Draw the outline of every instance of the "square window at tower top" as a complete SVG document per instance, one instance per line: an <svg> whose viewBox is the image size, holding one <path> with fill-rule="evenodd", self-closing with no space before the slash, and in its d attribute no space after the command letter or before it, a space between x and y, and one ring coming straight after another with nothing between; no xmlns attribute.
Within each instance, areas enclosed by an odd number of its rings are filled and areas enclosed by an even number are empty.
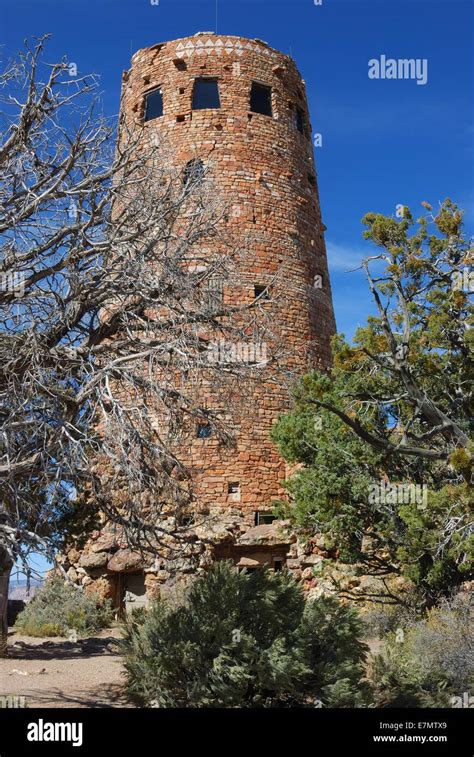
<svg viewBox="0 0 474 757"><path fill-rule="evenodd" d="M203 109L216 109L220 108L220 99L218 83L216 79L199 78L195 80L193 92L193 100L192 107L194 110Z"/></svg>
<svg viewBox="0 0 474 757"><path fill-rule="evenodd" d="M157 89L145 95L145 110L144 121L148 121L163 116L163 97L161 89Z"/></svg>
<svg viewBox="0 0 474 757"><path fill-rule="evenodd" d="M250 108L252 112L259 113L272 117L273 116L272 103L272 87L264 85L257 82L252 82L250 101Z"/></svg>

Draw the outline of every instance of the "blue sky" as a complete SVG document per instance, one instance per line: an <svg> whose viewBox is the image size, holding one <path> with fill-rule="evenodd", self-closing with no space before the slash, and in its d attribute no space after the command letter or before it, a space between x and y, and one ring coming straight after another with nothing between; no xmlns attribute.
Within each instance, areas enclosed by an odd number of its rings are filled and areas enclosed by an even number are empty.
<svg viewBox="0 0 474 757"><path fill-rule="evenodd" d="M323 146L315 150L319 185L338 328L349 336L364 321L371 306L362 274L345 272L356 265L368 247L362 239L360 219L368 210L394 214L396 204L404 204L421 213L420 201L427 200L434 205L448 196L465 208L468 234L474 232L473 140L473 97L472 36L474 2L463 0L323 0L320 7L311 0L217 0L217 32L261 38L274 47L292 54L307 84L313 130L322 134ZM0 39L6 56L20 48L24 38L49 32L53 35L48 54L50 61L64 54L77 65L80 73L100 73L105 111L111 115L118 111L121 71L129 67L131 51L157 42L216 29L216 0L159 0L158 6L147 0L0 0ZM392 58L425 58L428 62L428 83L422 87L412 80L369 80L368 61L383 54Z"/></svg>
<svg viewBox="0 0 474 757"><path fill-rule="evenodd" d="M461 0L323 0L320 7L311 0L217 0L217 31L257 38L293 55L307 84L313 130L322 133L323 147L315 149L319 184L338 327L348 335L365 320L370 304L362 274L345 273L356 265L368 244L362 240L360 218L370 210L393 214L396 204L407 204L418 214L422 199L435 205L447 195L465 207L469 234L474 230L473 142L473 106L472 29L474 2ZM159 0L158 6L147 0L17 0L13 3L0 0L0 39L9 55L21 46L24 38L50 31L54 35L48 51L51 60L64 54L78 65L79 73L99 73L101 78L105 111L113 115L118 109L121 71L129 67L131 51L165 40L216 29L216 0ZM412 80L369 80L368 60L380 57L428 59L428 83L422 87Z"/></svg>

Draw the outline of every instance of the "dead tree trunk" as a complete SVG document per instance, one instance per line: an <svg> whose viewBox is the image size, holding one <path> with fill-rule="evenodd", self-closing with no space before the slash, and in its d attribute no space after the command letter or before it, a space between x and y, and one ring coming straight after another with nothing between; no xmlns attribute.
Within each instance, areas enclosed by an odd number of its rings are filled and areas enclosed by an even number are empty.
<svg viewBox="0 0 474 757"><path fill-rule="evenodd" d="M8 596L9 582L12 564L5 552L0 547L0 657L7 657L8 623Z"/></svg>

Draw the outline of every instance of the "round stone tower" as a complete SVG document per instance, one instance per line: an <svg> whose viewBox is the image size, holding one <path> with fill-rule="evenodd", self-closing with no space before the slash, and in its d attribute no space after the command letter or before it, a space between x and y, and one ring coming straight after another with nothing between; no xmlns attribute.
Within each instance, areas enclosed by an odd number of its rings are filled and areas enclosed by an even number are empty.
<svg viewBox="0 0 474 757"><path fill-rule="evenodd" d="M133 56L131 69L122 76L121 120L140 121L166 145L173 165L196 167L212 163L212 180L230 208L228 222L234 242L247 253L231 285L226 284L223 296L229 305L246 305L259 297L274 334L265 349L281 348L278 370L288 381L273 381L274 369L262 367L260 381L242 385L237 415L232 418L236 444L228 450L202 428L193 437L181 456L193 474L197 512L212 516L226 528L229 516L240 522L232 537L216 535L215 558L232 557L237 564L252 567L268 562L277 569L284 564L289 544L271 526L272 501L283 496L281 482L286 478L287 468L270 439L270 430L277 417L289 407L288 383L311 368L330 368L330 343L335 327L313 153L312 134L304 83L293 60L260 40L204 33L140 50ZM213 405L213 386L207 388L207 403Z"/></svg>

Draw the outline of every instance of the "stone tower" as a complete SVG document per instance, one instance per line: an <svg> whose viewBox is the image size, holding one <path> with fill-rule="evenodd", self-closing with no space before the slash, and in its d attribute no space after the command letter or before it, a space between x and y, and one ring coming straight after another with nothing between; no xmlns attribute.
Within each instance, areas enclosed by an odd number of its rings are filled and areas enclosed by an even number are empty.
<svg viewBox="0 0 474 757"><path fill-rule="evenodd" d="M203 165L212 160L213 180L231 207L232 233L238 245L248 251L234 286L223 295L231 304L245 304L260 296L271 322L275 341L284 347L279 369L289 380L312 368L330 368L330 341L335 328L313 153L312 135L304 83L293 60L261 41L201 32L194 36L140 50L133 56L131 69L123 74L121 117L140 119L170 147L175 165ZM236 448L225 450L203 429L198 430L183 456L194 476L197 510L213 517L214 550L202 560L230 558L239 565L252 568L267 562L278 570L285 562L290 542L271 521L272 501L284 495L281 485L287 474L286 466L268 437L273 423L288 406L288 390L282 382L265 381L265 374L259 383L243 388L238 417L233 419L237 430ZM104 577L112 585L117 603L124 593L129 600L139 602L144 591L166 585L173 572L166 560L148 567L136 561L107 535L98 533L82 554L68 558L85 583ZM274 290L264 303L270 284Z"/></svg>

